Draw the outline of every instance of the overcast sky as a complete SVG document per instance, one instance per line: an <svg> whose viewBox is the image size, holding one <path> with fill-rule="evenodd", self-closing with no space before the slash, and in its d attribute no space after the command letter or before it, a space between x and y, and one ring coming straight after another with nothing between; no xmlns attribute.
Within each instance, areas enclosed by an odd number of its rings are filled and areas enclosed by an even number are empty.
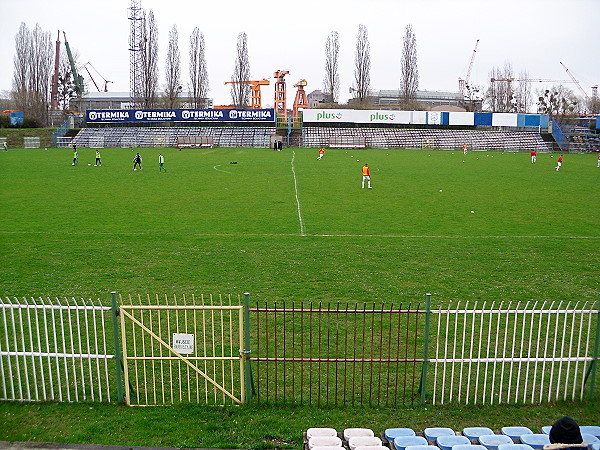
<svg viewBox="0 0 600 450"><path fill-rule="evenodd" d="M366 25L371 49L371 86L373 90L398 89L400 77L400 56L406 25L411 24L416 35L420 90L458 91L458 79L466 75L476 41L480 40L471 77L474 84L487 86L490 70L510 62L516 75L525 69L531 78L570 80L559 61L563 62L589 95L592 85L600 84L600 0L349 0L325 1L321 0L285 1L141 0L142 9L153 10L158 25L160 86L164 88L164 74L169 31L175 23L178 30L184 88L189 85L188 56L190 35L197 25L205 37L210 96L215 105L231 103L230 87L223 84L233 74L238 33L245 32L247 36L252 79L268 78L272 85L262 87L263 106L273 106L273 74L277 69L288 70L288 105L292 104L295 93L293 84L302 79L307 79L307 92L323 88L326 40L331 31L338 31L340 41L340 100L347 100L354 78L354 53L359 24ZM0 0L0 91L12 89L14 38L22 21L32 30L37 23L56 40L57 30L65 31L71 47L79 54L81 63L90 62L109 83L109 92L129 92L129 60L128 42L130 27L128 16L129 0L85 0L74 2L47 0ZM566 84L579 95L575 84ZM91 72L99 84L103 80Z"/></svg>

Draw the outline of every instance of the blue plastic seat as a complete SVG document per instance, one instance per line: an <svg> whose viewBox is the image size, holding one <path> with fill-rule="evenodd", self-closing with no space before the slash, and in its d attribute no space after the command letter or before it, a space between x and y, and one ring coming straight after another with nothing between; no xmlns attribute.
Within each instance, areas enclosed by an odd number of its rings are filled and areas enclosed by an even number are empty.
<svg viewBox="0 0 600 450"><path fill-rule="evenodd" d="M545 434L549 435L550 431L552 427L550 426L543 426L541 430L543 434Z"/></svg>
<svg viewBox="0 0 600 450"><path fill-rule="evenodd" d="M477 444L472 445L468 444L461 444L457 445L453 445L452 450L488 450L484 446Z"/></svg>
<svg viewBox="0 0 600 450"><path fill-rule="evenodd" d="M516 441L520 441L520 436L527 434L534 434L528 427L520 426L508 426L506 427L502 427L501 432Z"/></svg>
<svg viewBox="0 0 600 450"><path fill-rule="evenodd" d="M384 435L387 440L391 442L392 441L397 437L402 436L415 436L416 434L414 430L410 428L389 428L385 430Z"/></svg>
<svg viewBox="0 0 600 450"><path fill-rule="evenodd" d="M545 434L527 434L521 436L521 443L529 445L535 450L542 450L544 446L550 444L549 435Z"/></svg>
<svg viewBox="0 0 600 450"><path fill-rule="evenodd" d="M436 441L437 438L441 436L453 436L457 434L451 428L443 427L431 427L424 430L424 434L425 438L429 441Z"/></svg>
<svg viewBox="0 0 600 450"><path fill-rule="evenodd" d="M485 435L490 435L495 433L489 428L487 427L465 427L462 432L464 436L471 440L478 440L480 436Z"/></svg>
<svg viewBox="0 0 600 450"><path fill-rule="evenodd" d="M504 444L514 444L513 440L508 436L503 434L496 434L492 435L483 435L479 437L479 442L489 450L498 450L498 446Z"/></svg>
<svg viewBox="0 0 600 450"><path fill-rule="evenodd" d="M448 435L438 436L436 442L438 446L441 450L453 450L454 446L462 445L466 445L471 446L471 442L466 436Z"/></svg>
<svg viewBox="0 0 600 450"><path fill-rule="evenodd" d="M428 446L427 441L424 437L418 436L399 436L394 439L394 446L396 450L405 450L409 446Z"/></svg>
<svg viewBox="0 0 600 450"><path fill-rule="evenodd" d="M412 445L405 447L405 449L403 450L440 450L439 447L430 445Z"/></svg>
<svg viewBox="0 0 600 450"><path fill-rule="evenodd" d="M582 433L583 443L588 444L588 448L592 448L594 443L600 443L600 439L594 435L586 433Z"/></svg>
<svg viewBox="0 0 600 450"><path fill-rule="evenodd" d="M514 444L502 444L498 446L498 450L532 450L534 449L530 446L526 444L512 443Z"/></svg>
<svg viewBox="0 0 600 450"><path fill-rule="evenodd" d="M600 438L600 426L580 426L580 432L583 434L588 434L593 435L598 438Z"/></svg>

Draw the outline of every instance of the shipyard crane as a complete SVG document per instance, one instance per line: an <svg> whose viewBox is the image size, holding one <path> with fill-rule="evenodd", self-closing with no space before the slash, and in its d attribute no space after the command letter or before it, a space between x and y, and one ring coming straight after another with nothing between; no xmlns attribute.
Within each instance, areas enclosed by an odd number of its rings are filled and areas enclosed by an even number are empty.
<svg viewBox="0 0 600 450"><path fill-rule="evenodd" d="M262 109L261 90L261 86L270 84L269 80L264 78L261 80L254 80L232 81L228 81L223 84L247 84L251 86L252 98L251 105L251 109Z"/></svg>
<svg viewBox="0 0 600 450"><path fill-rule="evenodd" d="M285 75L289 74L289 71L277 70L274 74L274 76L277 80L275 84L275 110L276 114L280 115L286 115L286 92Z"/></svg>
<svg viewBox="0 0 600 450"><path fill-rule="evenodd" d="M304 88L307 84L306 80L302 79L294 85L297 89L295 100L293 106L293 120L296 124L299 117L300 110L305 109L309 107L306 95Z"/></svg>
<svg viewBox="0 0 600 450"><path fill-rule="evenodd" d="M84 86L83 77L78 73L72 53L68 42L66 36L66 34L63 30L63 34L65 41L65 45L72 73L75 86L75 90L77 95L77 97L81 98L84 92Z"/></svg>
<svg viewBox="0 0 600 450"><path fill-rule="evenodd" d="M108 84L113 82L104 78L94 66L89 62L88 62L83 65L83 66L88 74L93 83L98 91L99 92L108 92L107 88ZM101 77L104 82L103 88L102 91L94 79L92 75L87 66L89 66Z"/></svg>
<svg viewBox="0 0 600 450"><path fill-rule="evenodd" d="M465 88L468 89L470 88L469 83L469 81L473 66L476 54L479 41L479 39L477 39L471 58L470 62L466 76L464 80L460 78L459 79L459 93L464 97L465 92Z"/></svg>
<svg viewBox="0 0 600 450"><path fill-rule="evenodd" d="M55 50L55 55L54 70L51 83L51 109L55 110L59 109L58 88L59 69L60 63L60 31L58 31Z"/></svg>

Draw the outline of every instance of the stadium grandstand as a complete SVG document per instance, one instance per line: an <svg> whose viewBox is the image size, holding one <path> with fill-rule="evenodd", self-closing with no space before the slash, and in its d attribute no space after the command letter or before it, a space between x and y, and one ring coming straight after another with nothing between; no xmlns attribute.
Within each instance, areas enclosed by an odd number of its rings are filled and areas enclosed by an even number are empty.
<svg viewBox="0 0 600 450"><path fill-rule="evenodd" d="M273 148L274 140L281 140L289 146L344 148L397 148L460 149L465 144L470 150L591 152L600 151L599 126L600 119L595 116L550 121L550 116L536 114L423 111L330 109L304 108L300 121L292 124L277 116L274 109L121 109L87 109L81 130L72 130L74 122L70 119L56 136L56 145L67 146L75 144L80 147L177 147L181 148L228 147Z"/></svg>

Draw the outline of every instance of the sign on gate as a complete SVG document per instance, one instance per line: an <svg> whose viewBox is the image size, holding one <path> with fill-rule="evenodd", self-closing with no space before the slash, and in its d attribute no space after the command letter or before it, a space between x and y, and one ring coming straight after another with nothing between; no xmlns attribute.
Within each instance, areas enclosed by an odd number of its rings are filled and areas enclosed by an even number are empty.
<svg viewBox="0 0 600 450"><path fill-rule="evenodd" d="M173 333L173 349L177 352L181 354L194 354L194 334Z"/></svg>

